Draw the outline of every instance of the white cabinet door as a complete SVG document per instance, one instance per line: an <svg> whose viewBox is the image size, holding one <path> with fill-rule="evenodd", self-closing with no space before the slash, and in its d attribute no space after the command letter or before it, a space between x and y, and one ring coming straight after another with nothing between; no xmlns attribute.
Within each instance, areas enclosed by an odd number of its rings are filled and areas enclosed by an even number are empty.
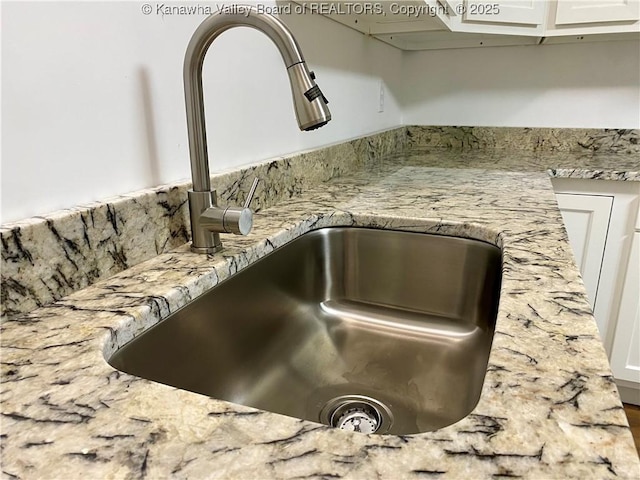
<svg viewBox="0 0 640 480"><path fill-rule="evenodd" d="M319 2L312 0L294 0L297 11L321 14L353 29L404 50L433 50L455 48L524 45L629 39L636 39L640 28L640 0L405 0L373 2L363 0Z"/></svg>
<svg viewBox="0 0 640 480"><path fill-rule="evenodd" d="M640 384L640 232L635 232L625 280L611 357L611 365L615 378Z"/></svg>
<svg viewBox="0 0 640 480"><path fill-rule="evenodd" d="M545 3L538 0L500 0L496 1L484 0L480 1L474 0L466 0L463 17L464 21L487 23L515 24L532 25L539 25L544 24L546 8Z"/></svg>
<svg viewBox="0 0 640 480"><path fill-rule="evenodd" d="M555 23L560 25L588 23L633 21L640 20L640 2L637 0L558 0Z"/></svg>
<svg viewBox="0 0 640 480"><path fill-rule="evenodd" d="M607 40L628 38L637 40L637 34L640 30L640 0L558 0L550 8L545 33L545 44L558 43L565 43L569 41L581 41L587 38Z"/></svg>
<svg viewBox="0 0 640 480"><path fill-rule="evenodd" d="M457 32L478 33L508 35L519 35L539 37L543 34L547 8L547 2L535 0L498 0L492 1L466 0L455 2L448 2L448 18L445 22L452 31Z"/></svg>
<svg viewBox="0 0 640 480"><path fill-rule="evenodd" d="M552 179L554 188L576 260L580 267L603 343L608 353L619 393L625 402L640 405L640 182L616 182L596 180ZM605 244L602 251L603 236Z"/></svg>
<svg viewBox="0 0 640 480"><path fill-rule="evenodd" d="M557 199L573 251L575 259L583 278L591 306L595 308L602 264L604 255L611 212L613 197L607 196L572 194L556 194ZM602 333L605 326L599 323L598 327Z"/></svg>
<svg viewBox="0 0 640 480"><path fill-rule="evenodd" d="M547 37L568 37L572 42L584 39L581 35L610 33L614 34L625 33L637 33L640 29L638 22L640 18L640 0L548 0L447 0L446 16L439 15L444 23L454 32L478 33L537 37L549 43ZM431 5L437 4L437 0L424 0Z"/></svg>

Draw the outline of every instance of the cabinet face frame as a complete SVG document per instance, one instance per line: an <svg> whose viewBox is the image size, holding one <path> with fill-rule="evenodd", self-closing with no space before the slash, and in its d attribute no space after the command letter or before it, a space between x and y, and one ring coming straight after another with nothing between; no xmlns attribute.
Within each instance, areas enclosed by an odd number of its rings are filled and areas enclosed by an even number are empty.
<svg viewBox="0 0 640 480"><path fill-rule="evenodd" d="M600 286L605 286L608 291L599 290L594 312L595 317L599 319L598 325L604 325L601 335L603 343L608 355L611 355L624 283L624 276L627 270L640 200L640 182L552 178L555 193L591 195L610 195L614 197L610 222L600 276Z"/></svg>

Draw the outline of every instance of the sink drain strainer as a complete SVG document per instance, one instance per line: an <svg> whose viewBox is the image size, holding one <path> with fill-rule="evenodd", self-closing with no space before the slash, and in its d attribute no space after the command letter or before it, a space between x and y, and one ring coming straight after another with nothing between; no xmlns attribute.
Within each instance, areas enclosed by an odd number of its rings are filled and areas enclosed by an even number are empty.
<svg viewBox="0 0 640 480"><path fill-rule="evenodd" d="M393 422L393 417L390 409L380 402L370 397L359 395L345 395L333 399L326 403L320 413L320 422L345 430L363 433L384 433L388 431Z"/></svg>

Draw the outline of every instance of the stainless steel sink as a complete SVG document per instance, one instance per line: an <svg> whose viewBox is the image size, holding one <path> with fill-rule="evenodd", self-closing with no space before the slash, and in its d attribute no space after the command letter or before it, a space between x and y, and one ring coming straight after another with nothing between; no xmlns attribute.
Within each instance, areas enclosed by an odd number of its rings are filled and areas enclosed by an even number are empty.
<svg viewBox="0 0 640 480"><path fill-rule="evenodd" d="M215 287L117 351L110 360L111 365L124 372L243 405L362 432L409 434L434 430L456 422L470 413L479 400L493 336L501 279L501 249L479 241L444 236L361 228L327 228L307 233L255 263Z"/></svg>

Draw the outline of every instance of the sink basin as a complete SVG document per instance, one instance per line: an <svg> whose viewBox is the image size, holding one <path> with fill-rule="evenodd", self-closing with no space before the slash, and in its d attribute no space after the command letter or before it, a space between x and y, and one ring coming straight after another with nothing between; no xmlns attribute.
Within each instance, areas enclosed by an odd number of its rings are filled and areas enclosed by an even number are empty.
<svg viewBox="0 0 640 480"><path fill-rule="evenodd" d="M438 429L464 418L473 410L480 397L494 331L501 279L501 249L483 242L453 237L366 228L326 228L306 233L221 283L118 350L109 360L112 366L127 373L222 400L355 431L396 434L411 434Z"/></svg>

